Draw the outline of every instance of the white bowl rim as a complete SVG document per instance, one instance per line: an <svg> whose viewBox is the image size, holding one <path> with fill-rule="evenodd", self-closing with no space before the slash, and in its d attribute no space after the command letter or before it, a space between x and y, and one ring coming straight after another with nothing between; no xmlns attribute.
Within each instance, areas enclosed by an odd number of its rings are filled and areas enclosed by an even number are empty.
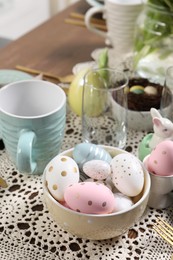
<svg viewBox="0 0 173 260"><path fill-rule="evenodd" d="M115 212L107 214L90 214L78 212L68 208L64 206L53 197L49 191L46 185L45 186L46 181L45 177L46 173L46 170L44 170L43 175L43 182L44 192L46 192L47 196L59 207L75 215L83 216L88 217L99 217L97 218L110 217L120 215L127 212L131 211L140 205L146 198L149 194L151 186L151 180L150 175L148 171L141 161L136 157L139 161L145 173L145 175L147 179L148 186L147 186L145 191L142 197L134 204L129 208L127 210L123 210L118 212ZM130 153L126 151L115 147L100 145L103 148L111 149L115 149L121 152L123 151L125 153ZM70 148L70 149L64 151L58 154L57 156L72 152L74 148ZM53 160L56 156L52 159Z"/></svg>

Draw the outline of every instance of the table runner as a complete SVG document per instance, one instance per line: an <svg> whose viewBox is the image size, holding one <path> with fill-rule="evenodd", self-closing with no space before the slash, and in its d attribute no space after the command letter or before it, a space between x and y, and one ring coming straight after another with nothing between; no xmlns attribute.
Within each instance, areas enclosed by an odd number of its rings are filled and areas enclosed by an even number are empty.
<svg viewBox="0 0 173 260"><path fill-rule="evenodd" d="M5 178L8 184L8 188L4 189L0 187L0 259L3 260L58 260L74 260L78 259L83 260L89 259L94 260L113 260L118 259L122 260L141 259L149 259L166 260L170 259L173 252L172 248L158 236L152 228L152 226L158 215L173 225L173 207L162 210L156 210L151 208L147 208L141 220L137 223L127 232L120 237L101 241L94 241L78 238L61 229L52 218L48 211L44 201L42 183L42 176L34 176L22 174L18 172L13 164L9 160L3 148L3 144L1 141L0 152L0 162L1 168L0 175ZM61 151L68 149L81 142L81 119L68 110L65 135ZM125 149L130 152L137 155L138 144L146 133L129 130L127 144Z"/></svg>

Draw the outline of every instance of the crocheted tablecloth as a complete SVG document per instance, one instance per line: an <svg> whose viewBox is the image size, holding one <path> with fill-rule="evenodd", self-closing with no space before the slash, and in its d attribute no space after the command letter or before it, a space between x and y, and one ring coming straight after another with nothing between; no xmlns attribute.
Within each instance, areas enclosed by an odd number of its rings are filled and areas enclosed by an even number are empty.
<svg viewBox="0 0 173 260"><path fill-rule="evenodd" d="M34 176L22 174L18 172L13 164L9 160L5 152L2 141L1 140L0 151L0 160L1 166L0 175L9 183L7 188L0 188L0 259L3 260L64 260L85 260L89 259L94 260L113 260L118 259L122 260L141 259L149 259L166 260L170 259L173 253L173 249L155 233L152 227L158 215L173 225L173 208L161 210L156 210L151 208L147 208L139 223L135 224L131 229L120 237L101 241L92 241L76 237L61 229L53 220L46 207L43 196L42 180L42 176ZM63 141L62 150L68 149L81 142L81 119L73 114L72 112L68 111L65 136ZM137 154L137 146L146 132L128 131L128 137L127 144L125 149L133 154Z"/></svg>

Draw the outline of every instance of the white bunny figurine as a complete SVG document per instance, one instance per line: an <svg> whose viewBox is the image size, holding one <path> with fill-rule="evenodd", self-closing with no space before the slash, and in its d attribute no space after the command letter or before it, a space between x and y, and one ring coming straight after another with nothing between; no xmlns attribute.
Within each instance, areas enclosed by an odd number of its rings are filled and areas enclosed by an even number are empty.
<svg viewBox="0 0 173 260"><path fill-rule="evenodd" d="M159 143L167 139L172 140L173 140L173 124L169 119L165 118L160 115L159 111L154 108L151 108L150 112L152 117L153 124L153 128L154 132L151 139L149 143L149 147L152 149L154 149L158 143Z"/></svg>

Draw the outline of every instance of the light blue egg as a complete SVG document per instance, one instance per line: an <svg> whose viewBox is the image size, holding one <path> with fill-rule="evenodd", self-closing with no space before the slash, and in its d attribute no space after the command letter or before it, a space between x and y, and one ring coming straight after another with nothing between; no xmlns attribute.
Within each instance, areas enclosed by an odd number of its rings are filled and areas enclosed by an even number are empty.
<svg viewBox="0 0 173 260"><path fill-rule="evenodd" d="M111 162L112 158L108 152L104 149L97 145L89 143L81 143L76 145L73 151L73 158L79 166L81 168L85 162L92 160L101 160L105 161L109 163Z"/></svg>

